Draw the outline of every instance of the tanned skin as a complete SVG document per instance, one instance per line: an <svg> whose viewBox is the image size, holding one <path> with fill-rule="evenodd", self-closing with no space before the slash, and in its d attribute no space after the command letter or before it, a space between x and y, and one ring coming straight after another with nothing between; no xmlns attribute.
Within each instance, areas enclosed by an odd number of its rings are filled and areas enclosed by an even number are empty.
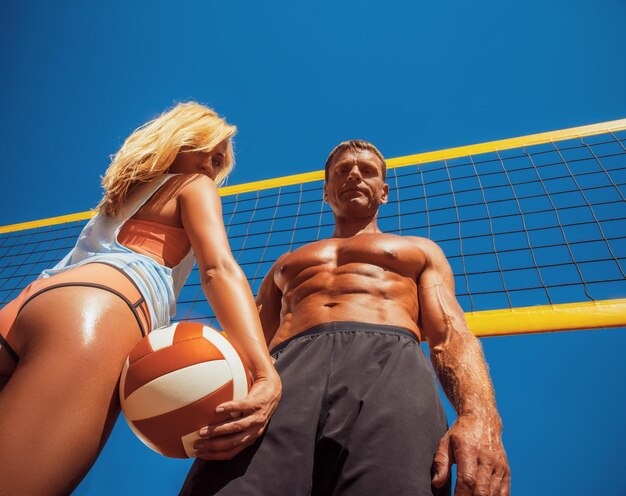
<svg viewBox="0 0 626 496"><path fill-rule="evenodd" d="M127 304L117 296L101 289L70 286L55 289L39 295L25 306L14 324L18 349L22 352L17 366L6 350L0 349L0 496L70 494L91 467L111 432L120 410L117 388L120 371L128 355L141 337L139 326ZM210 152L179 153L169 171L180 174L166 183L135 215L135 219L148 220L184 228L190 240L198 263L203 289L221 324L246 360L255 380L253 387L244 399L227 402L217 407L237 417L227 423L231 433L196 445L196 457L212 460L231 459L261 435L278 403L281 392L280 380L269 356L254 301L247 280L232 255L223 225L218 190L213 181L224 158L225 142Z"/></svg>
<svg viewBox="0 0 626 496"><path fill-rule="evenodd" d="M471 334L455 296L453 274L441 249L433 242L424 238L394 235L381 232L377 224L378 207L387 202L388 186L384 180L381 160L372 151L348 149L337 154L329 166L323 197L334 211L335 229L332 238L312 243L280 257L264 279L257 298L263 328L269 349L317 324L335 321L355 321L404 327L429 344L432 362L444 390L458 414L458 418L442 439L434 460L433 486L440 487L449 479L452 463L458 464L455 496L506 496L510 495L510 471L501 438L501 421L496 408L494 392L479 341Z"/></svg>

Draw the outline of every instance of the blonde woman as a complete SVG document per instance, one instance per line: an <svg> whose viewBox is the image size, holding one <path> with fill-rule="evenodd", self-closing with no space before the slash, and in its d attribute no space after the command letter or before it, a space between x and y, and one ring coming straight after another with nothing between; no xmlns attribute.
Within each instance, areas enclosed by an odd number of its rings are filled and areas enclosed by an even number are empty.
<svg viewBox="0 0 626 496"><path fill-rule="evenodd" d="M232 434L205 440L198 455L206 459L228 459L252 443L262 432L279 399L281 386L267 351L256 308L246 278L232 256L224 228L216 183L220 183L233 168L232 137L237 130L207 107L192 102L180 104L136 130L116 154L103 179L105 193L95 215L81 233L74 249L55 267L46 271L0 312L0 494L68 494L89 470L107 439L119 411L117 381L125 358L143 335L168 323L175 310L175 300L196 259L199 267L203 290L221 325L242 352L254 376L254 384L246 399L223 404L224 411L242 415L225 430Z"/></svg>

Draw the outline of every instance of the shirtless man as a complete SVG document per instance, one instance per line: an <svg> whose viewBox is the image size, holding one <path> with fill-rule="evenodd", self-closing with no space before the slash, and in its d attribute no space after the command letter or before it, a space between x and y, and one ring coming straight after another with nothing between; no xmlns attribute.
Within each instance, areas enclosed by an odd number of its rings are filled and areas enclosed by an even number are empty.
<svg viewBox="0 0 626 496"><path fill-rule="evenodd" d="M229 462L195 461L182 494L265 495L425 495L450 494L451 464L458 464L455 496L509 496L510 472L501 439L501 421L496 408L493 389L479 342L470 332L454 293L453 273L441 249L428 239L382 233L376 224L379 206L387 203L386 164L380 152L368 142L352 141L339 144L327 159L324 199L332 207L336 223L332 238L311 243L279 258L263 281L257 299L264 331L283 383L283 398L262 439ZM248 441L227 425L212 426L197 446L199 458L222 461ZM418 343L424 340L429 344L432 363L444 390L459 415L449 431L428 361Z"/></svg>

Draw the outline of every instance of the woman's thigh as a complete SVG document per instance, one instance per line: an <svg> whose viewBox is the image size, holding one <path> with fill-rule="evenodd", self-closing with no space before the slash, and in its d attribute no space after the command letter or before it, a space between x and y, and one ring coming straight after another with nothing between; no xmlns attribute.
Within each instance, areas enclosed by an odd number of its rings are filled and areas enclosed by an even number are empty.
<svg viewBox="0 0 626 496"><path fill-rule="evenodd" d="M15 369L16 365L14 358L4 349L0 349L0 393L8 380Z"/></svg>
<svg viewBox="0 0 626 496"><path fill-rule="evenodd" d="M26 305L15 322L21 352L17 367L0 393L0 479L0 494L68 494L80 481L92 465L110 432L119 411L117 388L120 371L128 353L141 337L136 318L125 302L113 294L100 289L80 287L62 287L40 294Z"/></svg>

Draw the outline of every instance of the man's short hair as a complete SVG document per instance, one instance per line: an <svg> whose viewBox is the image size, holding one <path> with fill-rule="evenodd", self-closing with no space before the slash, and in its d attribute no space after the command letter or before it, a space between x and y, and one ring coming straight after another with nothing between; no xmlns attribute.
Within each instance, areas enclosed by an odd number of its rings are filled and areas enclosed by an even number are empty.
<svg viewBox="0 0 626 496"><path fill-rule="evenodd" d="M329 168L335 157L347 151L369 151L375 154L380 159L382 167L381 168L383 181L386 179L386 162L380 151L370 142L363 140L348 140L337 145L332 151L328 157L325 164L325 180L328 180Z"/></svg>

